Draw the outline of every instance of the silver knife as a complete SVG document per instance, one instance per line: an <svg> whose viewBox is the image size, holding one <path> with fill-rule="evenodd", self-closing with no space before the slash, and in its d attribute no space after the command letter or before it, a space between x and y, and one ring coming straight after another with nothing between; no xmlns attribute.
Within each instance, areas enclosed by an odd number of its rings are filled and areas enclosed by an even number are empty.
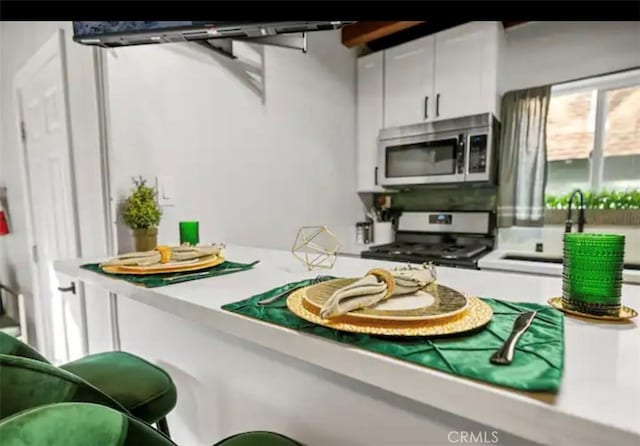
<svg viewBox="0 0 640 446"><path fill-rule="evenodd" d="M164 281L172 281L182 279L188 279L200 276L208 275L211 271L203 271L205 272L200 272L175 276L170 277L161 279ZM221 271L225 274L243 270L248 269L243 266L239 268L231 268ZM246 266L252 267L261 261L258 260L251 263ZM211 276L214 277L216 276Z"/></svg>
<svg viewBox="0 0 640 446"><path fill-rule="evenodd" d="M528 329L536 315L536 311L531 311L520 314L514 323L512 331L508 338L505 341L502 347L495 352L490 358L490 362L499 365L509 365L513 360L516 344L523 333Z"/></svg>

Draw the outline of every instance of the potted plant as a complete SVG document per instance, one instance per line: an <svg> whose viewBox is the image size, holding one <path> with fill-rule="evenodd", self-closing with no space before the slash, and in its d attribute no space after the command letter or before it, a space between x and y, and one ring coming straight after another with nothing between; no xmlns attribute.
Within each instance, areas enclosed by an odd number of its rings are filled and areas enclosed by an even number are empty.
<svg viewBox="0 0 640 446"><path fill-rule="evenodd" d="M123 220L133 231L134 242L136 251L147 251L155 249L157 245L157 228L161 219L162 211L158 205L156 199L156 192L154 188L146 186L146 181L141 176L137 179L133 179L135 187L132 193L125 201L123 205L122 212Z"/></svg>

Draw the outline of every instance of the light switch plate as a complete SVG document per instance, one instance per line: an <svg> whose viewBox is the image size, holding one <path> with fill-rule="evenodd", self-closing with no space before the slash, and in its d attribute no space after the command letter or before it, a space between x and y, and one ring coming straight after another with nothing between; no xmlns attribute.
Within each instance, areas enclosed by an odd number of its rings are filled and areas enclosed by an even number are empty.
<svg viewBox="0 0 640 446"><path fill-rule="evenodd" d="M169 176L156 176L156 182L157 198L159 206L176 206L176 198L174 181L173 177Z"/></svg>

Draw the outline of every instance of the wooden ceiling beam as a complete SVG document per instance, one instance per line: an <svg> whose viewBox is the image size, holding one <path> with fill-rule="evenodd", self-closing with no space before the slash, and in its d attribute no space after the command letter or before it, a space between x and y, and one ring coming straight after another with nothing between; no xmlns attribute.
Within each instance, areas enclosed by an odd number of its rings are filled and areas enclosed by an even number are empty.
<svg viewBox="0 0 640 446"><path fill-rule="evenodd" d="M387 36L423 23L425 21L363 21L342 28L342 44L348 47L354 47L366 44L371 41Z"/></svg>

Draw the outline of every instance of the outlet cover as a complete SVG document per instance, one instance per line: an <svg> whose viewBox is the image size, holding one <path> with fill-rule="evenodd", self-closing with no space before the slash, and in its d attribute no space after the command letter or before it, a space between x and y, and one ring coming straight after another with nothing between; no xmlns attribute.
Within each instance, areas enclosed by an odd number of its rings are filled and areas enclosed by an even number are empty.
<svg viewBox="0 0 640 446"><path fill-rule="evenodd" d="M157 197L159 206L176 206L176 201L175 186L173 177L169 176L156 176L156 189L158 193Z"/></svg>

